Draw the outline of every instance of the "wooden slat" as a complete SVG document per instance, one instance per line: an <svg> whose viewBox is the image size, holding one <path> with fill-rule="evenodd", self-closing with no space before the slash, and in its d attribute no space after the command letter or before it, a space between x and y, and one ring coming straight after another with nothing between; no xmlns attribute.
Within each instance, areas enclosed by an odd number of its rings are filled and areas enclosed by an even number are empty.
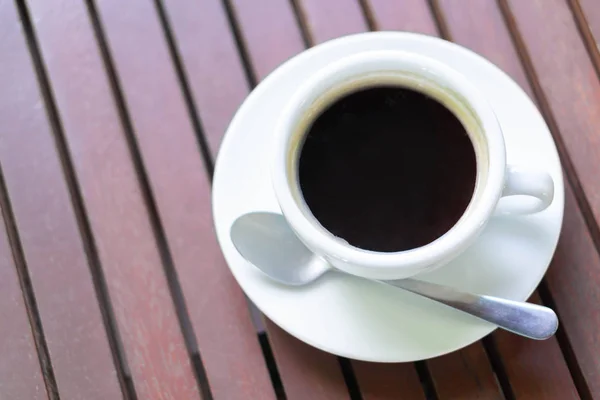
<svg viewBox="0 0 600 400"><path fill-rule="evenodd" d="M9 210L3 210L0 214L0 322L0 352L2 359L0 366L0 399L44 399L48 398L28 317L15 264L12 257L12 252L8 241L3 214ZM0 121L2 132L8 135L23 135L23 126L32 126L36 129L35 123L29 123L40 119L33 111L37 103L26 95L37 88L37 83L31 74L27 80L27 72L32 73L30 61L25 55L26 47L22 29L13 2L2 2L0 6L0 54L12 55L0 64L0 84L3 89L0 99ZM0 153L6 148L2 139L0 143ZM4 168L4 158L0 156L0 163Z"/></svg>
<svg viewBox="0 0 600 400"><path fill-rule="evenodd" d="M503 395L498 385L486 354L480 341L461 350L429 361L428 365L439 399L502 399Z"/></svg>
<svg viewBox="0 0 600 400"><path fill-rule="evenodd" d="M494 379L493 374L488 358L483 349L482 345L478 343L457 352L432 360L427 363L438 395L440 399L460 398L463 391L468 393L467 397L492 398L501 398L501 393ZM369 9L375 17L374 21L376 26L382 29L394 29L426 33L438 37L437 29L426 1L406 0L395 4L395 8L391 3L376 1L369 2ZM413 17L410 21L407 17L393 21L385 19L380 23L377 16L384 15L402 15L407 14Z"/></svg>
<svg viewBox="0 0 600 400"><path fill-rule="evenodd" d="M394 1L384 0L364 0L366 5L367 12L371 15L376 30L396 30L420 33L431 35L437 35L437 29L429 8L428 4L422 0L398 0Z"/></svg>
<svg viewBox="0 0 600 400"><path fill-rule="evenodd" d="M533 343L505 331L499 331L494 336L506 373L509 378L513 393L517 399L575 399L579 397L561 351L555 340ZM538 296L534 295L530 301L540 304L541 302Z"/></svg>
<svg viewBox="0 0 600 400"><path fill-rule="evenodd" d="M585 220L577 208L575 197L570 189L565 192L565 213L560 241L546 279L551 290L552 296L556 302L562 330L566 333L576 356L573 362L578 364L583 376L583 385L578 385L583 393L588 389L592 398L600 399L600 373L597 330L598 308L600 301L600 257L586 228ZM547 382L564 382L551 374Z"/></svg>
<svg viewBox="0 0 600 400"><path fill-rule="evenodd" d="M570 159L576 173L591 209L590 224L594 225L598 222L600 214L600 193L597 175L597 161L600 154L598 131L600 124L600 82L579 35L572 13L564 1L552 0L548 1L510 2L509 19L520 36L539 83ZM593 395L600 396L600 346L596 333L600 327L600 319L597 306L600 269L597 252L593 245L581 214L572 207L570 211L567 207L559 249L546 279L565 331L587 384ZM573 195L567 190L567 205L576 203L568 199Z"/></svg>
<svg viewBox="0 0 600 400"><path fill-rule="evenodd" d="M261 80L265 77L284 61L305 49L301 33L298 27L297 21L289 1L277 0L263 0L259 2L243 0L224 0L231 4L233 13L241 33L241 38L248 55L252 70L257 79Z"/></svg>
<svg viewBox="0 0 600 400"><path fill-rule="evenodd" d="M598 4L597 0L569 0L575 7L579 6L583 12L586 20L593 35L595 40L596 53L598 50L598 43L600 43L600 8Z"/></svg>
<svg viewBox="0 0 600 400"><path fill-rule="evenodd" d="M376 400L393 399L416 400L425 400L425 395L418 376L413 364L409 363L386 364L380 363L373 363L358 361L354 361L352 364L354 371L363 400Z"/></svg>
<svg viewBox="0 0 600 400"><path fill-rule="evenodd" d="M219 97L225 110L233 110L239 105L240 97L248 93L248 84L239 86L234 93L207 90L199 83L219 77L220 82L239 82L244 79L242 66L236 63L238 57L230 46L234 39L230 28L226 23L226 10L218 5L217 0L200 2L165 1L165 9L176 39L176 46L181 56L193 96L200 116L207 115L198 104L209 104ZM303 43L292 10L287 2L275 0L251 3L243 1L231 3L232 16L239 23L240 39L248 52L250 74L261 79L280 63L303 49ZM348 396L341 370L335 357L318 351L298 341L267 321L267 333L278 367L284 390L288 399L341 399ZM205 136L221 139L223 132L216 129L227 125L231 117L229 111L222 111L213 116L214 125L204 125ZM208 42L213 35L219 35L227 47L218 47ZM203 40L204 54L193 50L198 40ZM224 64L207 64L204 60L222 57ZM202 14L206 24L194 23L196 16ZM211 224L210 217L206 216L205 230ZM206 64L202 69L193 67L202 63ZM319 356L305 357L314 353Z"/></svg>
<svg viewBox="0 0 600 400"><path fill-rule="evenodd" d="M563 141L580 181L597 224L600 220L600 192L596 178L597 162L600 156L600 146L597 139L597 128L600 121L600 83L580 36L572 14L565 0L551 0L542 2L538 0L525 2L508 2L517 33L519 33L560 132Z"/></svg>
<svg viewBox="0 0 600 400"><path fill-rule="evenodd" d="M199 399L199 392L169 290L160 256L125 136L84 1L58 1L32 0L28 2L63 126L100 260L137 395L141 399Z"/></svg>
<svg viewBox="0 0 600 400"><path fill-rule="evenodd" d="M4 2L0 7L0 50L3 60L0 64L0 84L2 88L2 102L0 120L3 127L0 131L0 157L6 185L41 320L59 394L62 398L119 399L121 392L89 267L47 115L45 106L19 18L12 2ZM23 376L15 379L15 384L27 382L30 378L38 396L43 397L44 388L39 387L39 371L37 366L27 374L22 368L36 361L35 350L23 350L22 361L7 362L2 351L2 365L17 367ZM9 316L0 325L11 332L23 328L19 320L19 311L15 310L15 327ZM22 332L21 346L30 342L31 331ZM13 385L13 381L0 378L0 399L4 384ZM22 307L21 301L14 297L12 307ZM31 396L6 396L6 398L31 398ZM10 255L4 248L0 252L5 258ZM11 273L4 271L9 284ZM7 340L3 333L0 338Z"/></svg>
<svg viewBox="0 0 600 400"><path fill-rule="evenodd" d="M485 2L474 0L469 0L468 7L464 7L464 2L453 0L437 0L451 37L454 41L471 49L488 58L506 72L533 98L533 93L500 11L496 3L489 1ZM575 387L555 337L543 342L535 342L499 331L493 335L495 340L514 393L519 394L537 395L540 399L543 395L557 396L563 398L573 398L575 391ZM550 270L548 280L552 280L552 273L557 270L570 271L574 263L579 263L580 254L559 245L557 256L561 254L569 258L568 262L558 263L555 259ZM577 205L573 202L571 185L567 181L565 215L581 215ZM521 374L523 365L542 365L544 374ZM587 236L589 242L589 234L583 225L569 227L578 229L581 235ZM587 249L588 253L595 254L593 246ZM566 217L563 229L567 228L568 221ZM538 299L536 294L532 299Z"/></svg>
<svg viewBox="0 0 600 400"><path fill-rule="evenodd" d="M535 99L523 68L499 9L495 1L489 1L467 0L468 6L465 7L462 0L437 0L436 3L441 13L451 39L455 42L468 48L487 58L506 72L525 90L530 97Z"/></svg>
<svg viewBox="0 0 600 400"><path fill-rule="evenodd" d="M174 264L181 286L211 390L215 399L263 399L274 398L274 393L265 363L244 295L225 265L212 228L209 177L203 166L201 154L156 10L145 0L105 0L98 3L98 9L124 95L135 134ZM192 35L186 41L212 40ZM239 97L231 97L230 109L237 104ZM214 75L213 80L223 83L224 75ZM180 11L189 13L194 10L182 9L185 3L178 2L182 5ZM225 121L215 120L217 126L223 127ZM200 53L207 64L207 54ZM215 64L217 71L223 65ZM196 17L193 13L186 18ZM230 115L217 114L221 117Z"/></svg>
<svg viewBox="0 0 600 400"><path fill-rule="evenodd" d="M305 344L285 332L269 320L265 321L271 345L276 352L276 358L278 369L284 383L284 389L288 399L334 400L348 398L348 392L340 369L340 365L336 357Z"/></svg>
<svg viewBox="0 0 600 400"><path fill-rule="evenodd" d="M202 122L204 135L209 143L211 155L215 158L223 135L235 112L247 95L249 87L231 29L228 23L222 0L163 0L164 6L182 63L196 108Z"/></svg>
<svg viewBox="0 0 600 400"><path fill-rule="evenodd" d="M357 0L330 0L326 1L316 0L297 0L299 16L301 18L311 40L312 44L322 43L328 40L355 33L363 32L367 30L367 23Z"/></svg>
<svg viewBox="0 0 600 400"><path fill-rule="evenodd" d="M0 213L0 318L3 322L0 326L0 354L2 354L2 363L0 363L0 399L48 399L47 394L39 363L31 328L29 323L15 264L13 260L4 225L4 219ZM3 111L7 109L5 101L8 97L0 99L0 120L4 125L4 129L11 129L11 124L8 124L9 120ZM0 83L7 84L3 78L6 72L2 66L0 70ZM0 4L0 12L6 12ZM15 128L13 132L19 131ZM0 43L0 48L4 49Z"/></svg>

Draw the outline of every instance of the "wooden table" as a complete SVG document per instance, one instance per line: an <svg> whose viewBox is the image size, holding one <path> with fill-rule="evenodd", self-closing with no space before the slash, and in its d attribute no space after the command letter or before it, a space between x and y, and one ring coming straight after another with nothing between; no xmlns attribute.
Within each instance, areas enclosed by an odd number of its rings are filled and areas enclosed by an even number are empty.
<svg viewBox="0 0 600 400"><path fill-rule="evenodd" d="M0 399L310 399L563 399L600 397L600 191L600 51L600 4L595 0L305 0L0 0L0 203L4 229L0 230ZM554 339L536 343L500 331L456 353L416 364L374 364L345 360L307 346L254 314L226 266L214 237L210 206L211 170L223 133L235 111L253 87L283 61L310 46L342 35L369 30L405 30L440 36L477 51L504 69L533 97L544 114L560 150L567 184L565 219L560 243L549 271L532 300L555 307L563 325Z"/></svg>

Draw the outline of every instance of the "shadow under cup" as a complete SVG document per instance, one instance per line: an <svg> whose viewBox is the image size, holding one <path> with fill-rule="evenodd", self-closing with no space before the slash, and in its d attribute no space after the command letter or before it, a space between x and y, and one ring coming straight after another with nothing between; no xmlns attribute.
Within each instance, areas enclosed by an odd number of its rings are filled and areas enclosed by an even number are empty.
<svg viewBox="0 0 600 400"><path fill-rule="evenodd" d="M423 248L449 234L469 217L486 183L488 172L488 146L479 119L468 103L460 94L426 78L414 74L395 72L378 72L352 78L332 86L317 97L313 102L306 104L304 112L299 113L287 152L288 165L287 172L288 183L297 206L307 220L325 235L358 250L374 253L388 253L412 251ZM305 166L312 143L318 139L308 138L323 117L335 107L353 96L363 96L368 92L394 91L396 88L415 95L438 107L438 111L447 114L445 119L438 113L434 115L445 121L452 117L454 128L459 124L462 135L467 134L469 140L462 139L463 143L470 142L469 151L474 160L474 183L472 178L468 192L463 193L462 205L454 217L447 215L450 205L440 211L441 201L435 211L426 209L428 205L421 206L423 214L431 212L431 216L415 214L411 223L398 217L404 211L395 209L394 201L399 203L397 208L407 204L397 197L402 191L418 192L419 181L401 188L401 182L394 182L393 171L388 172L389 188L397 193L395 197L391 195L386 208L383 199L369 199L370 196L386 196L380 191L361 191L360 184L354 196L343 192L336 197L335 188L352 186L352 180L358 180L352 168L346 168L348 176L341 176L346 182L331 186L324 191L333 190L325 201L329 208L325 207L325 212L318 206L323 200L315 201L307 181L321 178L319 168L312 170L312 178L306 178ZM397 148L405 144L410 148L407 138L402 137L403 126L398 126L398 137L394 143L389 143L387 153L398 151L398 157L411 158ZM358 225L346 230L355 234L345 235L343 229L336 230L335 219L348 221L348 217L357 220ZM422 186L434 186L426 174L416 171L412 179L423 180ZM445 146L443 151L455 151L458 158L458 145L452 148L453 142L442 142L436 147ZM373 209L362 209L355 204L351 205L351 212L345 212L345 202L357 202ZM447 180L469 179L466 175L457 172ZM427 168L427 162L433 161L425 159L421 163L415 162L415 168ZM445 225L431 219L446 219ZM403 227L401 222L395 228L395 220L405 222ZM345 140L343 131L338 140ZM405 238L394 240L390 238L400 236ZM370 150L365 148L359 151L363 153ZM323 185L328 186L327 176ZM437 231L430 228L437 224ZM375 187L384 185L375 182ZM378 204L382 210L375 210Z"/></svg>

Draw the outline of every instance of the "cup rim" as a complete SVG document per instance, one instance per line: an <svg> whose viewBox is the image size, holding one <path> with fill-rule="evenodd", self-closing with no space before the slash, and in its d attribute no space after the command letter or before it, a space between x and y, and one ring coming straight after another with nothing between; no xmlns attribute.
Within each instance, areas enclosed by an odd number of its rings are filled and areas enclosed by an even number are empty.
<svg viewBox="0 0 600 400"><path fill-rule="evenodd" d="M353 266L351 273L368 275L375 270L389 271L407 268L425 270L440 263L453 253L468 246L492 215L503 190L506 166L506 160L504 140L500 126L492 107L481 93L461 74L450 67L429 57L397 50L380 50L366 52L342 58L315 74L292 97L281 115L275 132L274 153L271 174L274 191L282 212L297 235L309 248L318 254L333 258ZM299 190L290 183L290 174L297 173L292 168L290 157L291 147L302 145L293 143L297 122L307 114L315 101L322 95L351 80L364 78L368 74L379 74L391 71L398 71L414 77L423 84L427 82L461 98L476 120L487 144L487 178L476 201L472 200L467 209L472 206L468 216L458 222L443 235L424 246L397 252L380 252L358 248L345 242L325 229L311 213Z"/></svg>

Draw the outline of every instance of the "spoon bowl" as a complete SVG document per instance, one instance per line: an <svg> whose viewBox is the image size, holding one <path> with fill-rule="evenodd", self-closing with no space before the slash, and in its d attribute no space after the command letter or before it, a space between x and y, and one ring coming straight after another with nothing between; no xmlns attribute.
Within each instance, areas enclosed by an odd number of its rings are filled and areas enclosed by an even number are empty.
<svg viewBox="0 0 600 400"><path fill-rule="evenodd" d="M237 219L232 226L230 234L234 245L239 253L270 278L285 285L298 286L309 284L317 279L331 268L327 262L318 257L302 244L283 217L277 214L256 212L247 214Z"/></svg>

